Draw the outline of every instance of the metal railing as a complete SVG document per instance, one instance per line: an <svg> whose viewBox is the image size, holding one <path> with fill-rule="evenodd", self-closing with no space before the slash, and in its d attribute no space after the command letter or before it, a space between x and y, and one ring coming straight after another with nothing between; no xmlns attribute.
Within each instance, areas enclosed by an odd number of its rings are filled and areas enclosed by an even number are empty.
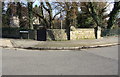
<svg viewBox="0 0 120 77"><path fill-rule="evenodd" d="M109 36L115 36L120 35L120 28L116 29L106 29L102 30L101 35L102 37Z"/></svg>

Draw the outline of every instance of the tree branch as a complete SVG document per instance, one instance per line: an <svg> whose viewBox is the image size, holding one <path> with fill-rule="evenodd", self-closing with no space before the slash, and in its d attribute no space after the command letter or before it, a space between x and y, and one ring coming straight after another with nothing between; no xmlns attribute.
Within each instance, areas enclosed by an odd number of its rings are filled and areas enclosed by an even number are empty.
<svg viewBox="0 0 120 77"><path fill-rule="evenodd" d="M53 18L51 19L54 20L56 16L60 14L62 12L66 10L63 10L55 14Z"/></svg>

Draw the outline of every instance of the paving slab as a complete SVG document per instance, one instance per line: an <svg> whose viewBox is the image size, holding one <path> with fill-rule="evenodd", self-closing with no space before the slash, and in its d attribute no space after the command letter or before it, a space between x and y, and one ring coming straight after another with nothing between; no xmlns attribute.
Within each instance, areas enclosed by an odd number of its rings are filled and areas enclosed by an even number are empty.
<svg viewBox="0 0 120 77"><path fill-rule="evenodd" d="M3 43L4 44L0 45L1 46L11 47L16 48L31 49L44 50L70 50L81 49L90 48L103 47L107 46L118 45L119 43L119 37L117 36L113 36L111 37L106 37L99 39L86 39L82 40L84 39L78 40L62 41L38 41L34 40L20 39L1 39Z"/></svg>

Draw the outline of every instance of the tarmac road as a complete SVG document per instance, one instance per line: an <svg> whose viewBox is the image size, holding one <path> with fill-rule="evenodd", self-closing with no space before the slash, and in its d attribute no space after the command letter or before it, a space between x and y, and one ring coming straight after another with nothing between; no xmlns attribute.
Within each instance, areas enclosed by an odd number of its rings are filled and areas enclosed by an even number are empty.
<svg viewBox="0 0 120 77"><path fill-rule="evenodd" d="M92 49L76 50L41 50L43 51L35 50L30 50L16 49L18 50L12 49L3 49L2 52L2 74L5 75L117 75L118 73L118 46L111 46L113 47L96 48Z"/></svg>

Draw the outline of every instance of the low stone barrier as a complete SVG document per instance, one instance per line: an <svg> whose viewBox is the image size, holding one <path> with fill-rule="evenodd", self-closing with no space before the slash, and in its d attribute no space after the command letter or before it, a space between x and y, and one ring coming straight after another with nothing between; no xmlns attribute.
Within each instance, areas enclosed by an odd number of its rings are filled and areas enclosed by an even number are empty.
<svg viewBox="0 0 120 77"><path fill-rule="evenodd" d="M96 38L95 33L95 29L93 28L84 28L80 29L76 29L72 31L70 31L70 40L74 40L85 39L95 39ZM65 29L48 29L46 33L47 33L47 40L67 40L67 36L66 31ZM100 38L100 35L99 36Z"/></svg>
<svg viewBox="0 0 120 77"><path fill-rule="evenodd" d="M70 32L70 39L73 40L86 39L95 39L96 37L95 36L95 32L94 28L85 28L81 29L77 29L73 31Z"/></svg>
<svg viewBox="0 0 120 77"><path fill-rule="evenodd" d="M57 40L58 41L63 40L67 40L67 36L66 31L65 29L47 29L46 33L47 35L47 40Z"/></svg>

